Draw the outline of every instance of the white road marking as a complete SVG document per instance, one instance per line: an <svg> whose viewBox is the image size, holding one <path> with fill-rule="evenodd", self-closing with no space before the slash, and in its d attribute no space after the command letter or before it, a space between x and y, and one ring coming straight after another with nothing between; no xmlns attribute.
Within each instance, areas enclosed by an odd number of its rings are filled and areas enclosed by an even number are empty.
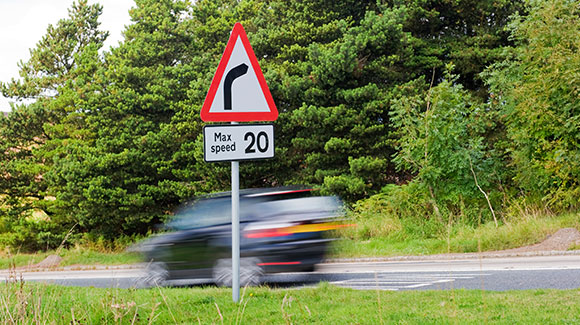
<svg viewBox="0 0 580 325"><path fill-rule="evenodd" d="M376 273L374 278L359 279L352 279L329 282L334 285L361 290L386 290L395 291L403 289L411 289L446 283L450 283L460 279L472 279L479 276L486 276L491 275L483 273L454 275L450 274L425 274L403 275L398 275L394 276L388 273Z"/></svg>

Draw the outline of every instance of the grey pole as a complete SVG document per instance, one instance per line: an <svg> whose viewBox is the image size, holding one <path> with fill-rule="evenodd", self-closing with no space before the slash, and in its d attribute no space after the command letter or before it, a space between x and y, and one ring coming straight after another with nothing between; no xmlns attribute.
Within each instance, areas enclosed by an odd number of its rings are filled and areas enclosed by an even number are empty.
<svg viewBox="0 0 580 325"><path fill-rule="evenodd" d="M239 279L240 257L240 240L239 217L239 161L232 161L231 166L232 206L232 297L234 302L239 302ZM231 124L239 124L236 122L231 122Z"/></svg>

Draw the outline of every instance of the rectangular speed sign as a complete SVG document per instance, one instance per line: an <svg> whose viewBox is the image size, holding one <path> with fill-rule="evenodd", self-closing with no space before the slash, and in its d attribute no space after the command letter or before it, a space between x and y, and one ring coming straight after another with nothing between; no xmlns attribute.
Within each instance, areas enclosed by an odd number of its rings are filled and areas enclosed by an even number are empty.
<svg viewBox="0 0 580 325"><path fill-rule="evenodd" d="M249 160L270 158L274 158L274 128L272 124L233 124L231 125L208 125L204 127L204 160L207 162L230 161Z"/></svg>

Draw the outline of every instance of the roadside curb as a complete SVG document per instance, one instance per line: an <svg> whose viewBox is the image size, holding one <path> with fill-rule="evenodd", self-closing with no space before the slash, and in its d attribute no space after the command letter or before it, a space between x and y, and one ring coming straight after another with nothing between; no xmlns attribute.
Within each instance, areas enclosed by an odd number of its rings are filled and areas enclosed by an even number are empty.
<svg viewBox="0 0 580 325"><path fill-rule="evenodd" d="M455 253L447 254L425 255L394 256L390 257L376 257L354 258L329 258L324 260L324 263L375 262L402 261L438 260L456 260L497 258L518 257L550 256L580 255L580 250L573 250L569 251L540 251L518 252L493 252L471 253Z"/></svg>

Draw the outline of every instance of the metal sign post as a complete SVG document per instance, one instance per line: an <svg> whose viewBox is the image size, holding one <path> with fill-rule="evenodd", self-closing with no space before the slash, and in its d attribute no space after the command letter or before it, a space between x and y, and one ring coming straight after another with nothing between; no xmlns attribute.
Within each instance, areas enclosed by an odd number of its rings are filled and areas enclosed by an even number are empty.
<svg viewBox="0 0 580 325"><path fill-rule="evenodd" d="M240 241L239 218L239 161L231 161L231 182L232 190L231 194L232 204L232 297L234 302L239 302L239 278L240 256ZM231 124L237 124L237 122L231 122Z"/></svg>

